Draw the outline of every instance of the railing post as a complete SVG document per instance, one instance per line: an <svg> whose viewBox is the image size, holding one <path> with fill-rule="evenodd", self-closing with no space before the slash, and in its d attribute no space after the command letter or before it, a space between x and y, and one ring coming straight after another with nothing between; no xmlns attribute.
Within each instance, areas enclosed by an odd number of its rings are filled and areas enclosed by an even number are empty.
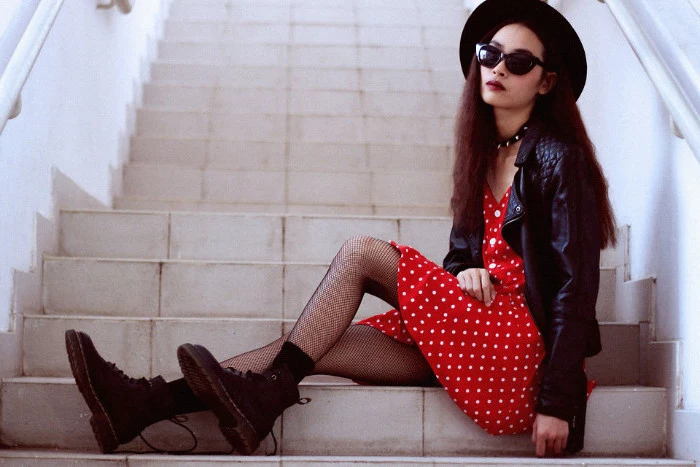
<svg viewBox="0 0 700 467"><path fill-rule="evenodd" d="M21 106L18 100L23 87L36 61L64 1L65 0L41 0L25 28L9 61L0 78L0 135L8 120Z"/></svg>
<svg viewBox="0 0 700 467"><path fill-rule="evenodd" d="M110 0L110 3L99 3L98 1L97 9L109 9L117 6L121 13L126 14L130 13L132 9L135 0Z"/></svg>

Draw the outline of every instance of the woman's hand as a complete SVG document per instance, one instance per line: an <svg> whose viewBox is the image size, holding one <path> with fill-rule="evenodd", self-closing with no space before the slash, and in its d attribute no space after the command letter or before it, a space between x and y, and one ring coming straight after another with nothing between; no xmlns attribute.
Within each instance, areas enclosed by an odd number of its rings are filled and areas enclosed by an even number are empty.
<svg viewBox="0 0 700 467"><path fill-rule="evenodd" d="M493 286L489 272L485 269L479 268L471 268L462 271L456 276L461 290L470 296L478 300L483 302L486 306L490 306L496 296L496 292Z"/></svg>
<svg viewBox="0 0 700 467"><path fill-rule="evenodd" d="M551 453L558 456L566 446L569 432L568 423L564 420L555 417L542 414L537 414L533 426L532 441L536 448L536 457L542 457L547 453Z"/></svg>

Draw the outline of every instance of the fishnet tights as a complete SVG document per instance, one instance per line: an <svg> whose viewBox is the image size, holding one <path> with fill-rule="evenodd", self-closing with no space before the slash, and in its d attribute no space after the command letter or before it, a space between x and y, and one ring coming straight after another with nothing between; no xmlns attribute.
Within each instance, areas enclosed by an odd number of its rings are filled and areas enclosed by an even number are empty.
<svg viewBox="0 0 700 467"><path fill-rule="evenodd" d="M369 293L380 298L395 308L399 307L397 295L397 269L400 253L391 244L374 238L361 236L346 241L332 262L326 274L304 309L291 332L265 346L231 358L221 363L225 367L232 367L243 372L249 370L260 372L268 368L286 340L296 345L316 362L313 373L345 377L377 384L415 385L428 383L432 378L432 371L417 347L403 344L369 326L351 324L364 294Z"/></svg>

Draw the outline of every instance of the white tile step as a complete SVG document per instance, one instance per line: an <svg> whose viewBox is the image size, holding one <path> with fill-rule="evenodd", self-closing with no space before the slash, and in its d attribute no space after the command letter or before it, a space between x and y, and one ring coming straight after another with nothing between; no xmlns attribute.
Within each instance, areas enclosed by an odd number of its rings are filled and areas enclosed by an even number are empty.
<svg viewBox="0 0 700 467"><path fill-rule="evenodd" d="M236 214L118 211L74 211L64 210L61 214L60 245L61 255L77 257L179 259L257 261L283 261L330 262L343 243L352 236L366 235L413 246L430 259L440 264L447 250L452 220L447 217L330 216L259 214Z"/></svg>
<svg viewBox="0 0 700 467"><path fill-rule="evenodd" d="M156 60L151 65L151 82L161 84L220 86L255 89L282 89L333 90L396 91L438 92L457 93L462 90L464 79L461 75L450 70L435 69L418 71L400 70L373 70L343 67L334 68L330 67L319 68L312 65L296 67L227 65L217 64L208 65Z"/></svg>
<svg viewBox="0 0 700 467"><path fill-rule="evenodd" d="M60 256L80 257L260 261L312 261L329 262L347 238L357 235L367 235L412 246L439 265L447 252L452 221L451 217L309 215L303 216L290 214L153 212L108 210L62 210L60 218ZM607 248L601 252L601 268L615 268L624 266L624 251L626 242L623 229L618 229L619 243L616 248Z"/></svg>
<svg viewBox="0 0 700 467"><path fill-rule="evenodd" d="M244 318L126 318L122 317L98 318L83 316L53 316L29 315L24 318L23 371L24 376L57 377L67 377L71 375L65 349L64 334L67 329L77 329L88 333L93 339L98 350L107 360L115 362L128 374L134 377L164 375L169 378L181 377L181 373L176 358L176 350L179 345L188 342L206 345L220 361L262 346L278 338L293 327L295 319L267 318L248 319ZM632 324L601 323L603 351L586 362L589 377L604 386L636 385L640 383L640 326ZM380 311L387 311L389 306L377 307Z"/></svg>
<svg viewBox="0 0 700 467"><path fill-rule="evenodd" d="M304 305L326 273L330 259L323 262L302 262L294 261L276 262L180 260L125 260L108 258L46 257L43 264L43 305L45 313L79 315L169 317L198 316L222 316L259 317L260 310L267 310L268 317L279 318L282 310L298 310ZM603 269L598 305L600 319L614 316L615 269Z"/></svg>
<svg viewBox="0 0 700 467"><path fill-rule="evenodd" d="M495 457L452 457L330 456L254 456L249 457L212 455L179 455L175 456L155 454L116 454L106 455L86 453L74 451L20 450L6 450L0 450L0 464L7 467L26 466L89 466L98 465L106 467L156 467L236 465L262 467L304 467L308 466L361 467L428 467L451 466L474 467L554 467L565 466L590 467L695 467L695 462L662 458L591 458L579 457L569 458Z"/></svg>
<svg viewBox="0 0 700 467"><path fill-rule="evenodd" d="M276 425L281 452L285 455L396 456L481 456L490 455L533 456L533 448L527 435L496 437L487 434L463 414L442 388L392 387L301 383L300 396L312 398L309 404L288 408ZM95 451L96 445L88 422L89 412L72 379L30 378L9 378L1 383L0 442L8 447L77 449ZM659 457L664 456L666 389L645 387L598 387L590 397L586 425L586 447L582 454L592 456L624 456ZM228 446L216 428L216 423L210 412L192 414L188 423L198 435L201 450L227 450ZM147 431L149 441L160 447L174 449L187 447L191 441L183 431L174 431L169 423L160 423ZM124 449L142 451L141 441L129 443ZM258 453L269 452L271 445L269 436Z"/></svg>
<svg viewBox="0 0 700 467"><path fill-rule="evenodd" d="M144 108L149 110L206 111L216 111L245 114L260 114L321 115L427 117L455 117L460 97L458 93L379 91L304 90L279 88L275 89L249 89L232 87L196 86L160 84L145 84L144 89Z"/></svg>
<svg viewBox="0 0 700 467"><path fill-rule="evenodd" d="M463 6L452 2L446 5L434 5L429 9L424 3L419 6L402 2L398 5L386 3L356 3L348 2L343 4L336 2L325 4L304 4L270 3L259 5L244 4L224 5L184 5L174 4L170 12L170 18L176 20L223 22L230 25L245 24L278 24L283 23L337 25L369 24L418 26L422 25L433 26L458 27L462 26L466 17L466 11Z"/></svg>
<svg viewBox="0 0 700 467"><path fill-rule="evenodd" d="M443 204L447 208L451 194L451 174L447 171L438 172L373 170L357 171L255 171L215 169L198 169L168 166L128 164L123 170L123 189L125 197L139 197L156 200L194 201L261 204L342 205L387 205L402 206Z"/></svg>
<svg viewBox="0 0 700 467"><path fill-rule="evenodd" d="M353 143L386 143L391 144L452 145L454 137L454 116L434 117L371 116L315 115L267 113L263 114L244 114L221 111L159 110L144 108L137 111L136 135L146 136L199 138L208 137L238 141Z"/></svg>
<svg viewBox="0 0 700 467"><path fill-rule="evenodd" d="M342 172L348 172L366 170L405 171L452 171L453 150L450 145L411 145L384 143L338 143L239 141L211 138L187 138L134 136L131 140L130 162L139 165L168 165L193 168L244 170L284 170L288 168L292 171L328 171L329 167Z"/></svg>
<svg viewBox="0 0 700 467"><path fill-rule="evenodd" d="M319 24L265 24L263 28L258 24L249 24L226 25L222 22L182 20L167 20L165 24L164 40L176 42L230 42L260 44L325 45L397 46L456 47L459 28L422 27L407 25L375 25Z"/></svg>
<svg viewBox="0 0 700 467"><path fill-rule="evenodd" d="M449 208L445 202L430 204L419 204L413 205L403 203L399 205L379 204L371 204L351 205L342 203L336 204L260 203L248 203L213 201L173 200L152 199L136 196L120 196L114 198L114 208L122 210L147 211L175 211L209 213L259 213L309 215L343 215L347 216L358 215L367 216L371 215L386 216L416 216L443 217L449 215Z"/></svg>

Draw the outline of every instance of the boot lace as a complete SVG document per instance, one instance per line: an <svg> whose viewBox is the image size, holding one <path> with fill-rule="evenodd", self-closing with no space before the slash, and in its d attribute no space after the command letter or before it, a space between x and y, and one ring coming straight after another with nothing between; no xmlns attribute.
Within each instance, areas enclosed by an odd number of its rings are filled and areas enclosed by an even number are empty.
<svg viewBox="0 0 700 467"><path fill-rule="evenodd" d="M274 445L273 450L274 451L266 453L267 456L273 456L277 454L278 444L275 433L274 434L274 429L270 431L273 441ZM298 405L305 405L311 402L311 398L301 398L295 403Z"/></svg>
<svg viewBox="0 0 700 467"><path fill-rule="evenodd" d="M186 455L194 452L198 445L198 440L192 429L185 425L189 418L183 415L179 415L166 420L182 428L188 432L192 439L193 445L187 449L179 450L171 450L159 448L153 445L144 437L143 433L139 434L139 436L146 446L154 452L159 454L172 455ZM233 453L234 448L232 448L228 451L209 451L195 452L199 455L229 455ZM142 452L130 450L131 451L114 451L115 454L142 454Z"/></svg>

